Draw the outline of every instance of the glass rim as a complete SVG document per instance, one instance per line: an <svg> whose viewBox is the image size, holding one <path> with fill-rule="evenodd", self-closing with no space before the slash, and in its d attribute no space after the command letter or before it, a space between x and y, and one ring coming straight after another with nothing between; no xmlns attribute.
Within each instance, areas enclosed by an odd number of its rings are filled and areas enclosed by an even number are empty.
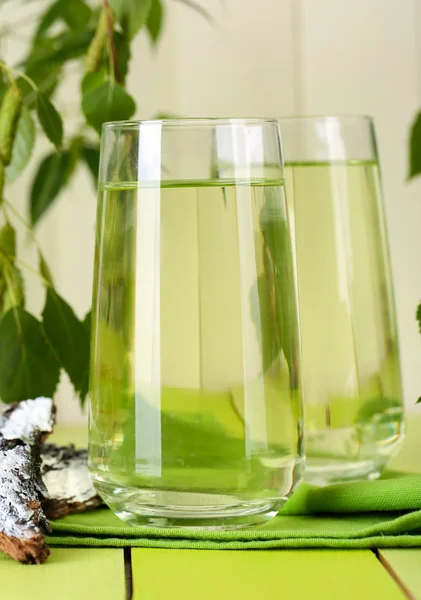
<svg viewBox="0 0 421 600"><path fill-rule="evenodd" d="M245 118L237 117L215 117L201 118L182 118L160 119L109 121L102 124L102 131L117 129L123 130L128 129L138 130L143 126L149 126L160 125L166 127L171 127L175 128L185 126L193 126L199 128L211 127L221 125L234 125L238 126L259 125L278 125L278 119L275 117L243 117Z"/></svg>
<svg viewBox="0 0 421 600"><path fill-rule="evenodd" d="M369 124L373 124L373 118L371 115L363 114L339 114L335 115L329 114L325 115L321 114L315 114L311 115L302 115L280 116L275 118L279 122L306 122L304 121L314 122L318 121L331 123L336 122L342 123L353 122L364 122Z"/></svg>

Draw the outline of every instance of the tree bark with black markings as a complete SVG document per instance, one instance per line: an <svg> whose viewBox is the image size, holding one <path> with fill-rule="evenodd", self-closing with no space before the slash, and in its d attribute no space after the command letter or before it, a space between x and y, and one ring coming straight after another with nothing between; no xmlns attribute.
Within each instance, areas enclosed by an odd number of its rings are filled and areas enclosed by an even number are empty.
<svg viewBox="0 0 421 600"><path fill-rule="evenodd" d="M45 513L49 519L56 519L70 514L83 512L100 506L102 502L93 487L90 479L87 464L87 449L77 449L73 446L61 447L51 444L44 444L41 449L41 474L49 494L49 498L43 501L42 506Z"/></svg>
<svg viewBox="0 0 421 600"><path fill-rule="evenodd" d="M49 495L41 478L40 467L40 445L52 430L54 423L55 408L51 399L39 398L35 400L28 400L9 407L0 417L0 549L18 561L27 564L43 563L49 555L49 549L45 540L45 534L50 532L50 527L40 503Z"/></svg>

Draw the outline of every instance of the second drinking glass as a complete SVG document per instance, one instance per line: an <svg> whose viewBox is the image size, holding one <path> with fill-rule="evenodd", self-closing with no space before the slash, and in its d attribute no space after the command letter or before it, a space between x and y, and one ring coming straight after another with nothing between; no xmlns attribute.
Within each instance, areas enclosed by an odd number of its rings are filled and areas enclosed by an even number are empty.
<svg viewBox="0 0 421 600"><path fill-rule="evenodd" d="M403 414L398 347L393 296L376 148L373 124L369 117L306 117L279 119L284 151L287 200L295 223L299 302L302 342L302 369L306 430L307 479L316 484L360 478L376 478L399 446L403 429Z"/></svg>
<svg viewBox="0 0 421 600"><path fill-rule="evenodd" d="M261 522L275 515L303 476L303 462L297 317L289 226L286 215L279 130L275 120L181 120L105 124L102 137L93 308L89 466L94 485L106 503L121 518L134 525L214 527L240 527Z"/></svg>

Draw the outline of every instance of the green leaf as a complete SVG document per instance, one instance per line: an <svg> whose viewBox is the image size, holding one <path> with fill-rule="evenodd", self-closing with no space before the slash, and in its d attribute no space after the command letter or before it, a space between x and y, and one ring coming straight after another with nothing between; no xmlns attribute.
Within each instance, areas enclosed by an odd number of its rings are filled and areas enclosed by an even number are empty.
<svg viewBox="0 0 421 600"><path fill-rule="evenodd" d="M63 12L62 17L63 19L71 30L78 30L86 28L88 25L92 15L92 9L82 0L66 0L62 0L63 5Z"/></svg>
<svg viewBox="0 0 421 600"><path fill-rule="evenodd" d="M53 51L55 46L55 42L54 37L39 36L37 39L34 35L33 43L28 55L22 64L31 64L36 61L38 57L49 52Z"/></svg>
<svg viewBox="0 0 421 600"><path fill-rule="evenodd" d="M50 206L69 179L68 174L71 161L70 153L66 151L60 154L50 154L43 159L39 166L32 185L30 199L31 222L34 226L43 214Z"/></svg>
<svg viewBox="0 0 421 600"><path fill-rule="evenodd" d="M10 223L6 223L0 230L0 264L7 264L11 262L13 263L15 259L16 251L16 233L14 228Z"/></svg>
<svg viewBox="0 0 421 600"><path fill-rule="evenodd" d="M99 87L107 81L108 75L105 69L101 69L95 72L89 72L85 74L82 80L81 85L81 90L83 95L87 95L90 91Z"/></svg>
<svg viewBox="0 0 421 600"><path fill-rule="evenodd" d="M4 80L3 73L0 73L0 103L2 102L7 90L9 86L9 83Z"/></svg>
<svg viewBox="0 0 421 600"><path fill-rule="evenodd" d="M90 310L85 316L83 322L82 322L85 328L88 332L90 335L91 329L91 320L92 314Z"/></svg>
<svg viewBox="0 0 421 600"><path fill-rule="evenodd" d="M7 312L11 307L24 306L25 300L23 279L19 269L14 264L16 253L16 231L8 221L0 230L0 277L1 281L0 290L0 312Z"/></svg>
<svg viewBox="0 0 421 600"><path fill-rule="evenodd" d="M50 6L46 10L41 17L37 28L34 37L34 43L46 32L47 32L52 25L61 18L61 12L63 8L63 0L58 0Z"/></svg>
<svg viewBox="0 0 421 600"><path fill-rule="evenodd" d="M93 11L81 0L58 0L49 6L41 17L39 24L34 37L34 44L58 21L61 20L65 22L70 29L84 29L88 24Z"/></svg>
<svg viewBox="0 0 421 600"><path fill-rule="evenodd" d="M164 12L163 11L163 6L161 0L152 0L152 4L151 7L146 24L147 29L151 39L154 44L156 44L162 30Z"/></svg>
<svg viewBox="0 0 421 600"><path fill-rule="evenodd" d="M82 157L92 176L95 188L96 189L98 183L99 161L100 156L100 152L98 147L84 146L82 149Z"/></svg>
<svg viewBox="0 0 421 600"><path fill-rule="evenodd" d="M48 265L45 260L43 255L40 251L39 254L39 265L40 273L42 276L47 282L49 284L53 287L54 287L53 282L53 280L50 269L49 269Z"/></svg>
<svg viewBox="0 0 421 600"><path fill-rule="evenodd" d="M104 122L111 121L127 120L132 116L136 108L135 102L122 86L115 82L107 81L98 87L90 89L87 93L83 94L82 101L82 109L89 124L99 132L101 131L101 127Z"/></svg>
<svg viewBox="0 0 421 600"><path fill-rule="evenodd" d="M120 71L123 81L124 81L127 75L128 71L128 67L131 56L130 47L130 43L129 39L125 35L118 31L114 31L114 42L116 50L118 63Z"/></svg>
<svg viewBox="0 0 421 600"><path fill-rule="evenodd" d="M420 174L421 174L421 112L419 112L414 121L411 128L409 148L409 161L410 165L409 174L409 178L412 178Z"/></svg>
<svg viewBox="0 0 421 600"><path fill-rule="evenodd" d="M40 322L22 308L18 308L7 311L0 319L0 397L5 404L39 396L53 397L59 380L60 366L53 351L47 342Z"/></svg>
<svg viewBox="0 0 421 600"><path fill-rule="evenodd" d="M14 265L12 265L7 268L5 273L6 289L3 299L3 313L14 307L24 307L25 302L24 287L24 282L20 270Z"/></svg>
<svg viewBox="0 0 421 600"><path fill-rule="evenodd" d="M24 62L26 69L42 66L46 68L54 69L61 65L67 61L72 60L86 54L89 46L94 34L93 30L90 28L82 31L69 31L50 38L42 39L42 44L33 48L30 54Z"/></svg>
<svg viewBox="0 0 421 600"><path fill-rule="evenodd" d="M77 58L86 54L88 48L93 37L94 33L93 28L79 32L70 32L57 37L57 51L51 56L44 60L60 63Z"/></svg>
<svg viewBox="0 0 421 600"><path fill-rule="evenodd" d="M48 340L58 357L62 366L67 372L76 392L80 395L82 404L88 392L89 366L89 333L82 322L76 317L72 309L52 288L47 288L46 303L42 314L44 330Z"/></svg>
<svg viewBox="0 0 421 600"><path fill-rule="evenodd" d="M63 125L61 117L47 96L38 92L36 102L37 115L44 132L50 141L59 149L61 148L63 137Z"/></svg>
<svg viewBox="0 0 421 600"><path fill-rule="evenodd" d="M4 276L4 270L3 272L1 268L0 271L0 314L4 313L3 312L3 308L4 296L7 292L6 286L6 282Z"/></svg>
<svg viewBox="0 0 421 600"><path fill-rule="evenodd" d="M420 334L421 332L421 302L420 302L416 310L416 319L418 323Z"/></svg>
<svg viewBox="0 0 421 600"><path fill-rule="evenodd" d="M26 166L31 156L35 143L35 126L29 110L23 105L17 127L16 137L13 145L11 162L6 169L6 176L8 181L14 181Z"/></svg>
<svg viewBox="0 0 421 600"><path fill-rule="evenodd" d="M421 398L420 396L416 402L416 404L421 403Z"/></svg>
<svg viewBox="0 0 421 600"><path fill-rule="evenodd" d="M31 79L32 79L42 93L48 97L52 95L58 85L61 71L61 65L46 65L42 63L29 66L25 71L26 75ZM27 107L31 108L35 105L36 99L36 94L32 87L24 78L20 77L17 82L24 95L24 101Z"/></svg>
<svg viewBox="0 0 421 600"><path fill-rule="evenodd" d="M70 180L76 169L79 161L82 157L81 154L83 139L80 135L75 137L70 140L68 152L69 154L69 160L66 171L64 184L67 184Z"/></svg>
<svg viewBox="0 0 421 600"><path fill-rule="evenodd" d="M142 26L146 24L152 4L152 0L109 0L109 3L124 32L130 40L134 38Z"/></svg>

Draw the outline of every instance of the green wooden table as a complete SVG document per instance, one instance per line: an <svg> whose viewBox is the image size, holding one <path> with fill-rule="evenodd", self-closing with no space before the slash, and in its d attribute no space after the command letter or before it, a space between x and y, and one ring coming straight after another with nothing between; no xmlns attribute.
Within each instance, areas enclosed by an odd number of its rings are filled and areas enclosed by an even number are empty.
<svg viewBox="0 0 421 600"><path fill-rule="evenodd" d="M66 548L53 547L48 561L43 566L23 566L0 554L0 598L15 600L122 600L129 598L136 600L168 600L172 599L195 600L259 600L265 598L303 600L307 598L327 600L389 600L409 598L421 599L421 549L343 550L296 550L234 551L178 550L135 548L129 549ZM410 417L406 442L401 452L389 466L394 469L421 473L421 416ZM59 427L54 434L54 442L86 444L86 432L80 429Z"/></svg>

